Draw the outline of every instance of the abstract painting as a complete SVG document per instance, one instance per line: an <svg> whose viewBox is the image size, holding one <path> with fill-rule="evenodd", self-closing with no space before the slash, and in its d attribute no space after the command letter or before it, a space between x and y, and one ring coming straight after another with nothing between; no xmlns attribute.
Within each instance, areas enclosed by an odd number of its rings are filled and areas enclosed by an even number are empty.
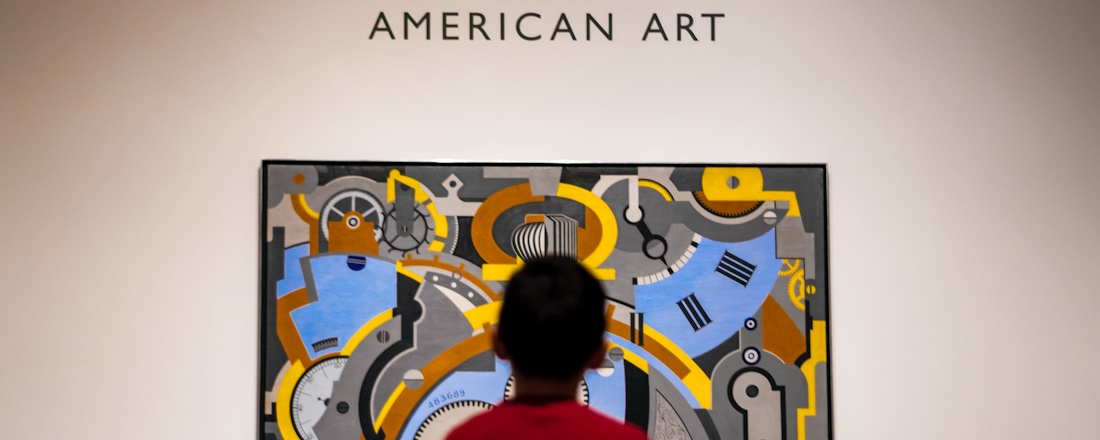
<svg viewBox="0 0 1100 440"><path fill-rule="evenodd" d="M529 259L550 254L574 257L604 283L608 296L606 337L611 347L601 368L587 372L577 392L578 401L613 418L641 427L654 439L831 439L826 174L824 165L581 164L475 164L264 161L262 172L261 283L259 431L262 440L382 440L442 439L455 425L502 402L513 391L509 365L492 355L491 337L506 280Z"/></svg>

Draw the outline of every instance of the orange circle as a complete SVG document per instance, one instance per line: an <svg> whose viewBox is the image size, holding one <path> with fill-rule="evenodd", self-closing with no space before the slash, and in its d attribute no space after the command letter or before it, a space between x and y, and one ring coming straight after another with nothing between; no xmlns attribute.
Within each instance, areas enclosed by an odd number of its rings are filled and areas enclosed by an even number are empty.
<svg viewBox="0 0 1100 440"><path fill-rule="evenodd" d="M298 173L294 175L293 179L296 184L299 185L303 184L305 181L305 177L302 173Z"/></svg>

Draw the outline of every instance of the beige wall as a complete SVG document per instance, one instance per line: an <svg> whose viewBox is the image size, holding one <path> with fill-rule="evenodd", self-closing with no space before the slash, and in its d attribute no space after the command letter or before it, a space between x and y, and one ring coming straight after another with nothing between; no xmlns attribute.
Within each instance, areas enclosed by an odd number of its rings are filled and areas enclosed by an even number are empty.
<svg viewBox="0 0 1100 440"><path fill-rule="evenodd" d="M543 7L502 1L424 2L331 1L3 2L0 10L0 266L0 437L16 439L254 439L258 334L258 171L261 159L780 162L828 162L830 169L834 418L836 439L1093 438L1097 429L1100 291L1097 287L1100 199L1100 4L1094 1L652 1L598 0ZM368 41L378 9L388 11L615 12L616 42ZM725 12L716 43L640 43L646 12L673 12Z"/></svg>

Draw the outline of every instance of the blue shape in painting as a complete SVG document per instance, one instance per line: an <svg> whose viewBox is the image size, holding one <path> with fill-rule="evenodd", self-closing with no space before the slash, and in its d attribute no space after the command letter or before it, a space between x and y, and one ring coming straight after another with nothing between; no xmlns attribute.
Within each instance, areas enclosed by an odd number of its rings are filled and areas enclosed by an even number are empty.
<svg viewBox="0 0 1100 440"><path fill-rule="evenodd" d="M411 414L400 437L401 440L412 440L418 428L429 415L437 409L454 401L469 400L481 401L497 405L503 400L505 388L511 371L507 362L494 357L495 361L494 371L456 371L437 384L430 392L426 393L419 405ZM442 395L461 392L459 397L435 404L434 399Z"/></svg>
<svg viewBox="0 0 1100 440"><path fill-rule="evenodd" d="M314 288L317 294L317 301L293 311L290 314L311 358L316 359L319 355L340 351L360 327L382 312L396 307L396 267L394 263L370 258L364 258L364 268L357 270L349 268L347 255L326 255L306 259L312 271ZM334 337L338 338L337 346L314 351L312 343Z"/></svg>
<svg viewBox="0 0 1100 440"><path fill-rule="evenodd" d="M347 264L348 268L354 271L359 271L363 269L366 265L366 261L365 257L361 256L352 255L347 257Z"/></svg>
<svg viewBox="0 0 1100 440"><path fill-rule="evenodd" d="M645 324L674 342L690 357L696 357L713 348L737 332L746 320L757 312L774 285L783 261L775 257L775 231L771 231L750 241L735 243L723 243L703 238L692 257L677 273L657 283L636 287L636 310L645 313ZM743 286L728 276L715 270L726 251L756 266L747 285ZM698 304L688 299L682 308L678 303L693 294ZM689 316L694 317L695 326ZM700 305L703 311L696 310Z"/></svg>
<svg viewBox="0 0 1100 440"><path fill-rule="evenodd" d="M699 410L701 406L698 401L679 377L674 374L670 368L642 348L616 335L607 332L605 336L612 342L637 355L647 362L651 373L656 371L669 380L673 385L688 402L691 407ZM623 398L625 399L625 388Z"/></svg>
<svg viewBox="0 0 1100 440"><path fill-rule="evenodd" d="M624 361L614 362L614 372L608 377L601 376L596 370L591 370L586 373L584 379L589 391L589 407L617 420L623 421L625 417L625 397L626 391L625 386Z"/></svg>
<svg viewBox="0 0 1100 440"><path fill-rule="evenodd" d="M286 249L284 253L284 278L277 282L277 298L280 298L286 294L305 287L305 283L302 271L301 258L308 256L309 248L309 243L303 243Z"/></svg>

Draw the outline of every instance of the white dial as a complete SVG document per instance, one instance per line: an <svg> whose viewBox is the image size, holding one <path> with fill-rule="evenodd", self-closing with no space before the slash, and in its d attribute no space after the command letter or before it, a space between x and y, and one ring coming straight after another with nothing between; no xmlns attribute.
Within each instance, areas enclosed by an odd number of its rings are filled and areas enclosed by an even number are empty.
<svg viewBox="0 0 1100 440"><path fill-rule="evenodd" d="M456 427L471 418L492 409L494 405L485 402L473 400L463 400L450 403L438 409L428 416L418 429L413 438L415 440L441 440Z"/></svg>
<svg viewBox="0 0 1100 440"><path fill-rule="evenodd" d="M338 380L347 362L348 357L333 357L316 364L309 368L301 377L295 387L290 404L291 418L295 429L302 440L316 440L316 435L313 430L314 426L322 416L330 402L333 390L334 382Z"/></svg>
<svg viewBox="0 0 1100 440"><path fill-rule="evenodd" d="M374 233L376 241L381 238L385 212L380 202L372 195L364 191L356 190L349 190L338 194L325 203L320 215L320 227L325 238L329 239L329 223L342 221L345 217L346 213L352 211L359 213L363 220L374 223ZM355 229L358 225L359 220L353 217L348 219L348 226Z"/></svg>

